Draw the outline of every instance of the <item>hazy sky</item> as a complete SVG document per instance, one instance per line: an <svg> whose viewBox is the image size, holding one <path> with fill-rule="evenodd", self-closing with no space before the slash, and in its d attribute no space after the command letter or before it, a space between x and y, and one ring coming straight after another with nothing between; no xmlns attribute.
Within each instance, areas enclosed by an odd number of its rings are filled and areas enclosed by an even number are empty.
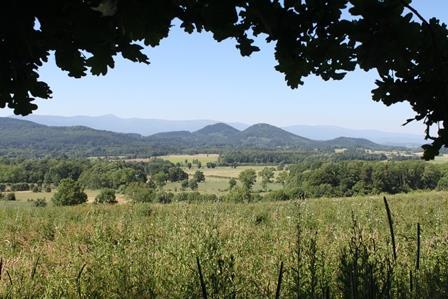
<svg viewBox="0 0 448 299"><path fill-rule="evenodd" d="M53 62L44 66L40 72L43 79L50 84L54 93L53 99L46 101L38 101L39 108L36 114L63 115L95 115L114 114L121 117L156 118L167 119L209 119L225 121L252 123L265 122L282 126L296 124L325 125L335 125L353 128L365 128L399 132L409 132L422 133L422 127L417 125L401 127L404 120L414 115L408 104L401 104L390 107L372 101L370 91L374 86L375 74L358 71L348 75L343 81L325 82L318 78L310 77L305 80L305 85L294 90L287 87L282 75L274 70L273 45L262 45L262 51L254 54L249 58L242 58L231 40L217 44L208 33L188 35L177 28L173 28L169 38L164 39L159 47L146 50L151 62L150 66L128 62L122 59L117 59L115 68L106 77L95 77L91 76L81 79L69 78L66 74L55 67ZM448 24L448 0L414 0L413 5L426 19L435 16ZM11 111L0 109L0 116L10 115Z"/></svg>

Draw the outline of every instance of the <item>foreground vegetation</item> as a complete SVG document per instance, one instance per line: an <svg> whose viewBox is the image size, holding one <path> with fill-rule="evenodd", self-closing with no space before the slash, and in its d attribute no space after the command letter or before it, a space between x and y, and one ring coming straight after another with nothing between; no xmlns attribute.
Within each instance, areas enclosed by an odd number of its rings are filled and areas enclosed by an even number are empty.
<svg viewBox="0 0 448 299"><path fill-rule="evenodd" d="M280 290L282 297L343 297L348 298L411 297L442 298L447 296L448 271L446 257L448 245L447 192L428 192L389 196L389 203L392 214L397 259L394 261L389 225L381 196L328 199L323 198L279 203L266 202L250 204L216 203L156 205L152 204L104 205L85 204L77 207L54 207L36 208L29 204L18 205L11 202L0 202L0 256L2 260L0 286L0 297L8 298L25 297L87 297L120 298L141 297L184 298L201 297L202 291L197 261L198 257L206 293L211 298L245 298L274 297L278 288L280 264L283 263ZM417 247L417 222L421 226L420 246Z"/></svg>

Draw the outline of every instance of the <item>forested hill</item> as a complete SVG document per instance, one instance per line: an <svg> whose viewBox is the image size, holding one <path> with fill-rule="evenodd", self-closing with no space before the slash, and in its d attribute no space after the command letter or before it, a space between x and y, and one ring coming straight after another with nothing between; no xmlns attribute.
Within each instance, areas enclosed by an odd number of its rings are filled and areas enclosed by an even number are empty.
<svg viewBox="0 0 448 299"><path fill-rule="evenodd" d="M29 154L36 155L61 154L87 156L120 155L149 155L180 152L235 149L290 149L307 150L341 148L356 148L383 149L388 148L364 139L348 138L341 138L325 141L317 141L298 136L274 126L266 124L256 124L242 131L236 129L226 124L220 123L207 126L195 132L183 131L160 133L145 137L138 134L128 134L97 130L82 126L64 127L45 126L33 122L8 118L0 118L0 155Z"/></svg>

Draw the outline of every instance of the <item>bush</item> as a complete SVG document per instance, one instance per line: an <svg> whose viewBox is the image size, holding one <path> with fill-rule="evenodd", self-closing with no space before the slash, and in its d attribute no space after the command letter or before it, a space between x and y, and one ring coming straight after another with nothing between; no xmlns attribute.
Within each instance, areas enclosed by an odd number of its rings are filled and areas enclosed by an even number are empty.
<svg viewBox="0 0 448 299"><path fill-rule="evenodd" d="M448 190L448 175L446 175L442 177L439 181L437 185L437 189L440 190Z"/></svg>
<svg viewBox="0 0 448 299"><path fill-rule="evenodd" d="M191 179L190 181L189 179L189 186L192 191L193 189L193 191L198 189L198 183L195 179Z"/></svg>
<svg viewBox="0 0 448 299"><path fill-rule="evenodd" d="M8 193L5 198L5 200L10 201L16 201L16 198L15 193Z"/></svg>
<svg viewBox="0 0 448 299"><path fill-rule="evenodd" d="M33 206L36 207L46 207L47 205L47 201L43 198L39 198L33 201Z"/></svg>
<svg viewBox="0 0 448 299"><path fill-rule="evenodd" d="M126 187L125 194L132 200L136 202L150 202L154 201L156 195L154 189L149 188L145 183L131 183Z"/></svg>
<svg viewBox="0 0 448 299"><path fill-rule="evenodd" d="M32 192L36 193L41 192L41 187L40 187L37 185L33 185L32 190Z"/></svg>
<svg viewBox="0 0 448 299"><path fill-rule="evenodd" d="M12 184L11 187L11 191L29 191L30 189L30 187L28 183L15 183L17 184Z"/></svg>
<svg viewBox="0 0 448 299"><path fill-rule="evenodd" d="M45 188L45 192L50 193L52 190L50 186L48 186Z"/></svg>
<svg viewBox="0 0 448 299"><path fill-rule="evenodd" d="M155 201L160 203L164 203L164 204L172 202L174 195L173 193L169 192L159 192L156 194Z"/></svg>
<svg viewBox="0 0 448 299"><path fill-rule="evenodd" d="M95 203L116 204L114 203L117 203L115 192L115 190L111 189L104 189L100 191L100 192L95 198Z"/></svg>
<svg viewBox="0 0 448 299"><path fill-rule="evenodd" d="M53 203L58 206L75 205L85 203L87 200L87 196L82 187L78 182L73 180L69 178L70 179L65 179L61 180L57 190L52 199Z"/></svg>
<svg viewBox="0 0 448 299"><path fill-rule="evenodd" d="M202 194L198 192L182 192L174 195L173 200L173 201L178 202L206 202L214 202L218 201L219 198L214 194Z"/></svg>
<svg viewBox="0 0 448 299"><path fill-rule="evenodd" d="M0 184L0 192L5 192L6 190L6 184Z"/></svg>
<svg viewBox="0 0 448 299"><path fill-rule="evenodd" d="M265 199L273 201L286 201L290 199L290 197L288 193L287 193L283 190L275 190L277 191L272 191L265 195Z"/></svg>

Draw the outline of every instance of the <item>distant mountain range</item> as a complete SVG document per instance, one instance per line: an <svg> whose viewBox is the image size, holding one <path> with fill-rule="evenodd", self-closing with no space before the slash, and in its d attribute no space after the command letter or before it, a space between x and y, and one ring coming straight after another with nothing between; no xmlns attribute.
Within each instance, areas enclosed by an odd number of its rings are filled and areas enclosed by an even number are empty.
<svg viewBox="0 0 448 299"><path fill-rule="evenodd" d="M210 120L170 120L154 119L132 118L121 118L113 115L95 116L74 116L70 117L60 116L38 115L30 115L26 117L20 117L14 116L14 118L27 120L50 126L84 126L99 130L105 130L120 133L135 133L145 136L149 136L157 133L177 131L185 131L194 132L208 125L219 123L218 121ZM418 147L424 143L423 135L400 133L387 132L376 130L351 129L334 126L325 126L295 125L283 127L283 129L296 135L315 140L328 140L340 137L363 138L370 140L376 143L388 145ZM243 130L249 127L249 124L239 123L229 123L229 125L239 130Z"/></svg>
<svg viewBox="0 0 448 299"><path fill-rule="evenodd" d="M366 139L342 137L325 141L314 140L296 135L277 127L267 124L255 124L241 131L227 124L219 123L208 125L194 132L186 131L177 131L158 133L148 136L143 136L139 134L128 134L94 129L84 126L49 126L12 118L0 118L0 154L9 154L13 152L35 153L39 155L52 154L67 154L85 156L118 155L147 155L196 151L206 151L236 149L266 149L271 150L275 149L290 150L330 150L338 148L390 149L390 147L377 144Z"/></svg>

